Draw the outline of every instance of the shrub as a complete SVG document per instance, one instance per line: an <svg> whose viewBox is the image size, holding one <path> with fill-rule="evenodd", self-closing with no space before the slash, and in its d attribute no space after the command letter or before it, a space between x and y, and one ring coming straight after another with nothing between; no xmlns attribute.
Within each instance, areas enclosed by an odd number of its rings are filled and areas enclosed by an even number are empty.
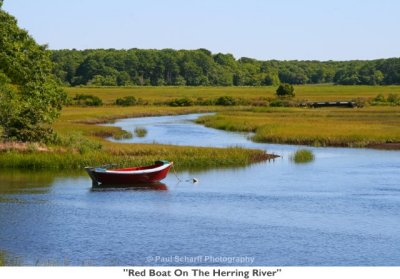
<svg viewBox="0 0 400 279"><path fill-rule="evenodd" d="M375 102L383 103L387 101L386 100L383 94L379 94L372 100Z"/></svg>
<svg viewBox="0 0 400 279"><path fill-rule="evenodd" d="M167 103L171 106L176 107L193 106L194 104L194 102L190 99L186 97L184 98L175 99Z"/></svg>
<svg viewBox="0 0 400 279"><path fill-rule="evenodd" d="M275 99L270 101L269 106L274 107L296 107L301 105L301 102L299 101L284 99Z"/></svg>
<svg viewBox="0 0 400 279"><path fill-rule="evenodd" d="M64 103L66 106L70 106L74 104L74 102L73 98L72 98L69 96L67 96L64 102Z"/></svg>
<svg viewBox="0 0 400 279"><path fill-rule="evenodd" d="M387 98L385 99L384 95L380 94L376 96L371 102L372 105L400 105L400 96L397 94L389 94Z"/></svg>
<svg viewBox="0 0 400 279"><path fill-rule="evenodd" d="M102 100L99 97L91 95L83 94L78 94L73 98L75 105L88 106L102 106L103 104Z"/></svg>
<svg viewBox="0 0 400 279"><path fill-rule="evenodd" d="M293 85L285 83L284 83L280 85L276 91L277 96L280 97L293 97L295 96L294 89Z"/></svg>
<svg viewBox="0 0 400 279"><path fill-rule="evenodd" d="M272 107L288 107L289 102L286 100L277 99L272 101L268 104Z"/></svg>
<svg viewBox="0 0 400 279"><path fill-rule="evenodd" d="M268 100L265 98L257 98L259 99L254 99L249 102L251 106L261 107L262 106L268 106L269 104Z"/></svg>
<svg viewBox="0 0 400 279"><path fill-rule="evenodd" d="M196 105L204 106L208 106L215 105L216 100L214 99L205 99L201 97L198 97L195 102Z"/></svg>
<svg viewBox="0 0 400 279"><path fill-rule="evenodd" d="M119 98L115 101L116 106L117 105L122 106L133 106L138 104L138 100L133 96L125 96L127 97Z"/></svg>
<svg viewBox="0 0 400 279"><path fill-rule="evenodd" d="M234 98L230 96L222 96L218 98L215 103L216 105L229 106L233 106L238 104L237 100Z"/></svg>
<svg viewBox="0 0 400 279"><path fill-rule="evenodd" d="M400 104L400 98L398 94L389 94L387 98L387 101L388 103L397 105Z"/></svg>
<svg viewBox="0 0 400 279"><path fill-rule="evenodd" d="M279 99L277 99L272 101L268 104L272 107L286 107L287 105L287 101Z"/></svg>
<svg viewBox="0 0 400 279"><path fill-rule="evenodd" d="M367 101L363 98L356 98L351 101L354 102L355 106L356 107L360 108L365 107L365 106L367 103Z"/></svg>

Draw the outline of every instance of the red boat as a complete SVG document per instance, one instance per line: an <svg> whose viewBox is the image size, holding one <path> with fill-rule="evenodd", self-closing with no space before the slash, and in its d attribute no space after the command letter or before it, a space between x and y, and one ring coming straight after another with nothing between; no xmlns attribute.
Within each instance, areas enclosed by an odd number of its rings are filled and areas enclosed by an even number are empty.
<svg viewBox="0 0 400 279"><path fill-rule="evenodd" d="M138 167L115 169L109 169L106 167L86 167L85 169L89 175L92 179L94 186L102 185L110 185L115 186L119 185L123 186L130 185L136 185L140 186L144 185L158 182L166 177L173 163L168 161L156 161L154 165Z"/></svg>

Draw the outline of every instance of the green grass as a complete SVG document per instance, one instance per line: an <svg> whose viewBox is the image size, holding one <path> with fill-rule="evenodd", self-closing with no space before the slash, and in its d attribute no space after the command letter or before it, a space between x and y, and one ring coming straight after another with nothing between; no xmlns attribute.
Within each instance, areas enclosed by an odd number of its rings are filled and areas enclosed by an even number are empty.
<svg viewBox="0 0 400 279"><path fill-rule="evenodd" d="M57 170L82 169L87 166L94 166L103 165L111 163L121 166L144 165L151 164L160 159L164 159L174 161L177 169L215 168L220 167L245 166L252 163L258 162L272 158L272 157L259 150L254 150L238 148L211 148L191 147L163 145L153 145L134 144L130 145L124 145L121 149L116 146L104 146L102 150L96 151L88 151L84 153L67 151L63 152L37 152L23 153L15 151L7 152L3 153L0 157L0 166L3 168L14 169L30 169L34 170L45 169Z"/></svg>
<svg viewBox="0 0 400 279"><path fill-rule="evenodd" d="M300 149L295 152L294 153L290 158L293 162L298 163L306 163L310 162L314 160L314 155L312 152L312 151L305 149Z"/></svg>

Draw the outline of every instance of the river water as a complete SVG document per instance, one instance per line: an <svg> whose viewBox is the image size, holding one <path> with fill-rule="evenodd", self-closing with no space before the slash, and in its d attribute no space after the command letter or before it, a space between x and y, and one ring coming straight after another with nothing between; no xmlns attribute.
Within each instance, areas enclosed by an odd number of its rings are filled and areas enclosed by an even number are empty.
<svg viewBox="0 0 400 279"><path fill-rule="evenodd" d="M91 180L83 173L62 173L0 171L0 259L11 265L280 265L355 266L400 265L400 152L343 148L313 148L315 161L305 164L294 164L287 157L300 146L252 143L246 134L227 132L207 128L192 122L199 115L183 115L119 120L113 124L129 131L141 126L148 130L146 137L123 140L131 142L152 142L185 145L216 146L241 146L263 149L283 156L275 160L243 168L177 172L182 179L197 177L200 183L181 182L171 173L163 182L161 190L91 191Z"/></svg>

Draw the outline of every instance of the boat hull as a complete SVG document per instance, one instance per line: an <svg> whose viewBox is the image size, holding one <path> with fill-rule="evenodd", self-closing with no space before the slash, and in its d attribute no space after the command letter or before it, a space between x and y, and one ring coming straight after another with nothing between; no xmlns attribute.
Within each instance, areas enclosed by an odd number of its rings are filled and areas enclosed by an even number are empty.
<svg viewBox="0 0 400 279"><path fill-rule="evenodd" d="M98 185L101 184L102 186L111 185L137 185L141 186L145 184L157 183L166 177L173 163L165 161L158 161L155 165L143 167L121 169L107 170L99 168L85 168L88 173L92 179L94 185Z"/></svg>

